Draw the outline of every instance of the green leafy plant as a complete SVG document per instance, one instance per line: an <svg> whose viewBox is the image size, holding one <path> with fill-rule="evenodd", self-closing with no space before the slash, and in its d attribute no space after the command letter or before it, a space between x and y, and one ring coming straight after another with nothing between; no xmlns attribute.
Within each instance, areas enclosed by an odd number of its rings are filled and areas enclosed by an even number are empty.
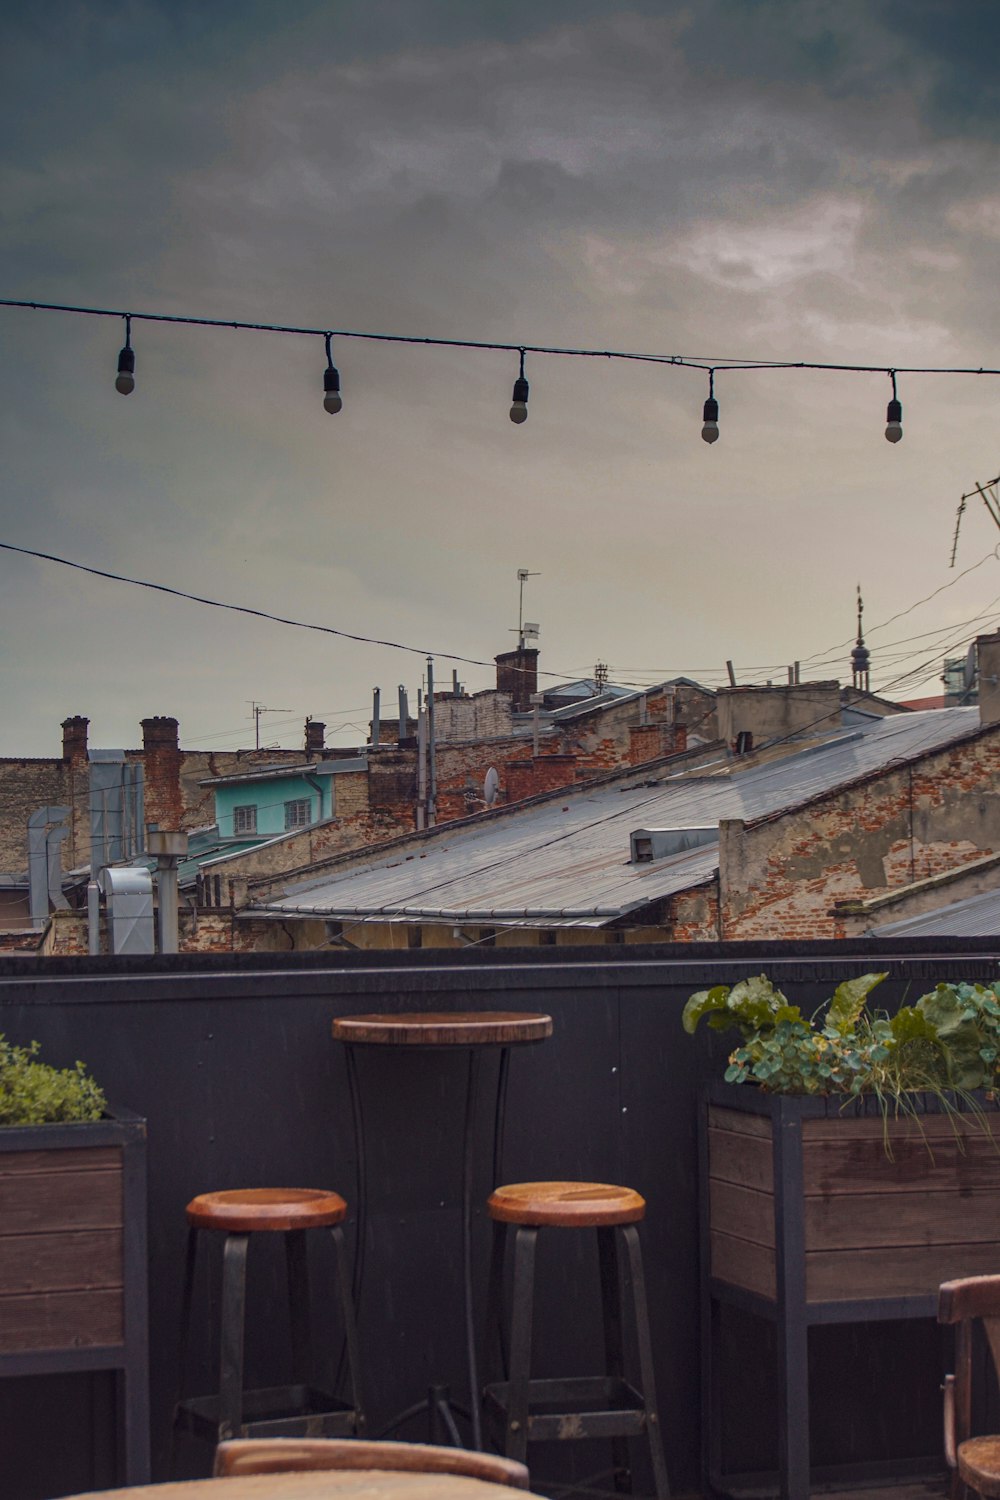
<svg viewBox="0 0 1000 1500"><path fill-rule="evenodd" d="M884 1105L908 1112L907 1094L931 1090L947 1102L948 1093L967 1098L973 1090L1000 1087L1000 984L943 983L894 1015L868 1008L868 996L887 974L871 973L842 983L826 1005L808 1020L764 975L692 994L682 1014L685 1031L693 1034L702 1019L717 1030L738 1029L743 1042L730 1055L725 1077L731 1083L753 1083L768 1092L815 1095L877 1095Z"/></svg>
<svg viewBox="0 0 1000 1500"><path fill-rule="evenodd" d="M11 1045L0 1033L0 1126L19 1126L99 1119L107 1106L104 1093L78 1060L73 1068L59 1070L35 1059L40 1049L37 1040L26 1047Z"/></svg>

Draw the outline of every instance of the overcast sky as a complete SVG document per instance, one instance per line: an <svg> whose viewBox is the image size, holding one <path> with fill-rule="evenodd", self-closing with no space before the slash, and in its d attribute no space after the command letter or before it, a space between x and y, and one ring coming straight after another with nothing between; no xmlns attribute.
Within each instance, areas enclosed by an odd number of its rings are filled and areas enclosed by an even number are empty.
<svg viewBox="0 0 1000 1500"><path fill-rule="evenodd" d="M989 0L698 0L690 5L580 0L212 0L13 0L3 8L0 297L442 338L837 364L991 366L999 361L998 5ZM120 322L0 307L1 541L217 599L418 648L415 654L266 623L0 551L0 615L4 652L0 755L59 755L62 718L88 715L92 746L137 745L141 717L174 714L190 748L252 744L251 701L267 705L262 742L298 745L306 714L326 720L331 743L364 739L374 685L392 713L399 682L415 694L430 650L438 682L451 680L450 654L487 661L515 640L519 566L531 568L524 616L541 624L542 669L574 677L606 661L614 680L638 684L682 673L716 684L733 658L741 681L782 680L796 658L805 675L846 676L856 583L863 586L875 683L900 697L935 691L941 661L1000 615L999 535L979 500L965 514L956 570L948 568L958 496L1000 471L996 376L900 376L904 441L884 441L887 375L783 371L719 375L720 442L701 442L702 371L596 360L529 356L530 417L520 428L507 420L517 356L337 340L345 407L324 413L322 339L136 323L136 392L114 391ZM969 576L882 630L879 626L985 558ZM459 666L470 691L492 685L490 667Z"/></svg>

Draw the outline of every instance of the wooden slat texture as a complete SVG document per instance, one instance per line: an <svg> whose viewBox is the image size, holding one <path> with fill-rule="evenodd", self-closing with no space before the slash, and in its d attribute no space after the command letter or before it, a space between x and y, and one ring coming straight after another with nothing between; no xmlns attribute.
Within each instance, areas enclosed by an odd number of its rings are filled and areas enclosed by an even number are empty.
<svg viewBox="0 0 1000 1500"><path fill-rule="evenodd" d="M5 1296L38 1292L95 1288L121 1287L123 1280L123 1238L121 1230L109 1230L0 1237L0 1330L4 1319L3 1309Z"/></svg>
<svg viewBox="0 0 1000 1500"><path fill-rule="evenodd" d="M773 1167L771 1140L755 1135L746 1135L723 1129L710 1129L708 1133L709 1143L709 1177L768 1193L773 1192Z"/></svg>
<svg viewBox="0 0 1000 1500"><path fill-rule="evenodd" d="M5 1297L0 1300L0 1353L36 1351L48 1349L120 1346L123 1341L123 1295L119 1288Z"/></svg>
<svg viewBox="0 0 1000 1500"><path fill-rule="evenodd" d="M995 1244L1000 1272L1000 1206L994 1194L965 1194L953 1191L846 1194L807 1198L805 1202L806 1251L949 1244L960 1237L962 1242Z"/></svg>
<svg viewBox="0 0 1000 1500"><path fill-rule="evenodd" d="M28 1234L61 1230L115 1228L123 1223L122 1182L119 1153L118 1168L77 1172L41 1172L30 1175L0 1177L0 1236Z"/></svg>
<svg viewBox="0 0 1000 1500"><path fill-rule="evenodd" d="M757 1115L717 1106L709 1106L708 1115L710 1128L731 1131L737 1134L758 1136L770 1140L772 1133L770 1117Z"/></svg>
<svg viewBox="0 0 1000 1500"><path fill-rule="evenodd" d="M951 1135L934 1138L931 1155L926 1141L917 1138L894 1143L892 1160L886 1155L880 1134L877 1138L822 1139L803 1143L803 1183L805 1195L877 1192L900 1193L914 1190L952 1192L957 1188L963 1194L1000 1189L1000 1151L995 1143L982 1137L970 1137L961 1143ZM868 1122L843 1122L847 1125Z"/></svg>
<svg viewBox="0 0 1000 1500"><path fill-rule="evenodd" d="M857 1119L838 1115L825 1118L803 1120L802 1126L803 1141L859 1139L884 1139L887 1133L891 1141L919 1141L961 1136L965 1139L977 1139L988 1143L990 1133L984 1126L984 1120L974 1115L925 1114L917 1116L890 1116L885 1120L879 1115ZM994 1150L1000 1150L1000 1115L991 1113L984 1118L993 1128Z"/></svg>
<svg viewBox="0 0 1000 1500"><path fill-rule="evenodd" d="M712 1231L711 1236L711 1275L717 1279L773 1299L776 1291L775 1255L773 1250L732 1236Z"/></svg>
<svg viewBox="0 0 1000 1500"><path fill-rule="evenodd" d="M807 1301L850 1301L871 1298L935 1294L942 1282L960 1277L1000 1272L1000 1245L983 1243L971 1245L940 1245L896 1248L889 1253L882 1249L806 1253Z"/></svg>
<svg viewBox="0 0 1000 1500"><path fill-rule="evenodd" d="M122 1161L122 1148L117 1146L74 1149L14 1151L0 1151L0 1178L9 1176L32 1175L43 1173L75 1173L89 1171L105 1171L116 1168L120 1170Z"/></svg>
<svg viewBox="0 0 1000 1500"><path fill-rule="evenodd" d="M775 1245L774 1212L774 1200L771 1194L751 1190L734 1184L712 1179L709 1186L711 1222L713 1229L773 1249ZM826 1241L820 1241L816 1248L826 1245Z"/></svg>

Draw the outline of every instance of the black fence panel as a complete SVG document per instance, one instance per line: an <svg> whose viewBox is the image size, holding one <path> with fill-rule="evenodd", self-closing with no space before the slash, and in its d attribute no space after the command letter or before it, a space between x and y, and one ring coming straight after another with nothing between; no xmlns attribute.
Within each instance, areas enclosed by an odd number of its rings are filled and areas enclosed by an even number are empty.
<svg viewBox="0 0 1000 1500"><path fill-rule="evenodd" d="M551 1040L512 1051L503 1176L508 1181L559 1178L617 1181L640 1190L649 1202L643 1235L661 1414L672 1484L677 1493L698 1489L700 1430L696 1101L701 1083L718 1076L727 1048L724 1038L682 1034L680 1011L692 990L767 970L808 1012L843 978L877 968L890 971L878 999L890 1007L946 978L995 979L1000 945L990 940L878 942L462 951L373 954L0 961L0 1028L12 1042L40 1040L46 1060L65 1067L81 1057L112 1098L148 1120L151 1382L154 1476L167 1477L188 1199L201 1191L240 1186L330 1186L355 1201L356 1154L343 1048L330 1036L333 1018L375 1010L543 1010L555 1019ZM460 1217L464 1070L460 1058L441 1052L401 1053L372 1048L357 1056L368 1140L370 1197L361 1335L373 1429L443 1380L464 1403ZM922 1454L936 1446L941 1345L932 1323L817 1330L814 1377L815 1458L830 1463ZM0 1381L0 1468L6 1500L36 1500L114 1483L112 1397L107 1376ZM602 1355L596 1253L588 1235L541 1235L535 1350L537 1373L560 1376L597 1370ZM773 1345L769 1329L733 1313L726 1441L747 1470L773 1464ZM275 1244L251 1245L247 1356L249 1380L277 1384L290 1374L284 1275ZM202 1258L188 1388L206 1393L216 1380L210 1333L219 1312L217 1266ZM609 1465L599 1444L590 1452L532 1451L536 1483ZM477 1204L489 1191L490 1087L480 1097ZM473 1226L479 1298L484 1297L489 1237L484 1207ZM208 1472L211 1454L193 1443L180 1451L182 1476ZM57 1450L50 1437L56 1425L73 1438ZM336 1347L332 1315L320 1332ZM418 1421L399 1435L426 1438ZM492 1052L485 1061L487 1084L497 1065ZM327 1268L316 1248L317 1277Z"/></svg>

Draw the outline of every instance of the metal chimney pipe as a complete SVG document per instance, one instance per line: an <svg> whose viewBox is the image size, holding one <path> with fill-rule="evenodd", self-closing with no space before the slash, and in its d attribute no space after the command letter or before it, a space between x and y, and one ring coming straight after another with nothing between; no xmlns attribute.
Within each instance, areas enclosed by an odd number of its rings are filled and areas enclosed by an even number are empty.
<svg viewBox="0 0 1000 1500"><path fill-rule="evenodd" d="M428 826L433 826L436 820L436 768L434 710L434 689L433 658L429 656L427 660L427 736L429 769L428 778L427 819Z"/></svg>
<svg viewBox="0 0 1000 1500"><path fill-rule="evenodd" d="M398 688L398 709L399 719L397 740L400 744L408 735L408 697L405 687L401 684Z"/></svg>
<svg viewBox="0 0 1000 1500"><path fill-rule="evenodd" d="M371 733L371 743L373 748L378 746L380 741L380 688L376 687L373 691L373 707Z"/></svg>

